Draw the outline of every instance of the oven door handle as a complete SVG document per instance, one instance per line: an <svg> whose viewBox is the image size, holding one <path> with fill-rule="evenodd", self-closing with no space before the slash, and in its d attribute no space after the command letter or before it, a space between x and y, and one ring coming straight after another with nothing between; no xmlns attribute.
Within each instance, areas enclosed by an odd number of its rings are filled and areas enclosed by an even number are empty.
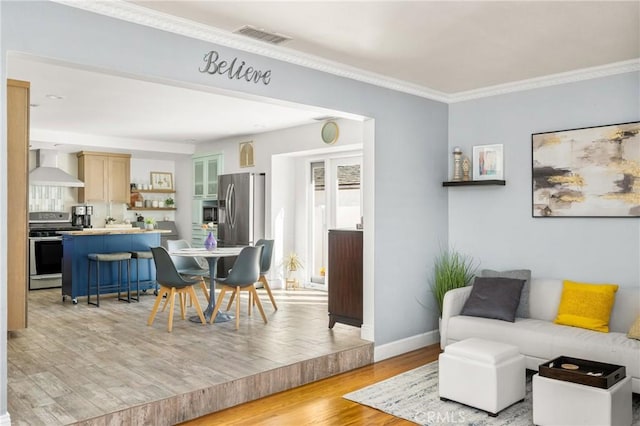
<svg viewBox="0 0 640 426"><path fill-rule="evenodd" d="M62 241L62 237L60 236L53 236L51 237L30 237L30 241L31 240L35 242L42 241Z"/></svg>

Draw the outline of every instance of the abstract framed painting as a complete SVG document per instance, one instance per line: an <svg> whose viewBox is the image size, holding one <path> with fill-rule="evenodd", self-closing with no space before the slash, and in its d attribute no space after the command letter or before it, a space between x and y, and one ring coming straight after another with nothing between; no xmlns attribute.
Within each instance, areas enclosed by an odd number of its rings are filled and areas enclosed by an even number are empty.
<svg viewBox="0 0 640 426"><path fill-rule="evenodd" d="M640 121L609 125L532 134L532 217L640 217Z"/></svg>
<svg viewBox="0 0 640 426"><path fill-rule="evenodd" d="M483 145L473 146L472 156L473 160L472 170L473 176L473 180L504 180L503 144L493 144L491 145Z"/></svg>

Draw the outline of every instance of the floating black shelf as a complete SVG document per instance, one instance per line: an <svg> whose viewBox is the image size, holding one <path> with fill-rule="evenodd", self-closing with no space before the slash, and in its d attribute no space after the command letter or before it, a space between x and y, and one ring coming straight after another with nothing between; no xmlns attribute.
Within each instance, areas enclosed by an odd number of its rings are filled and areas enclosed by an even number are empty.
<svg viewBox="0 0 640 426"><path fill-rule="evenodd" d="M472 180L470 181L446 181L441 184L445 187L458 186L476 186L497 185L502 186L506 185L506 180Z"/></svg>

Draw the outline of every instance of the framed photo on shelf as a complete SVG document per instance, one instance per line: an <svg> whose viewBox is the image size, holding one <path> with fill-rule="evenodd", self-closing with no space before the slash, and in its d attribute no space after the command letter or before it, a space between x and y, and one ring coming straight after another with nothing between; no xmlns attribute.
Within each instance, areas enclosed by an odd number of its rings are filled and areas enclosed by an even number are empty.
<svg viewBox="0 0 640 426"><path fill-rule="evenodd" d="M172 173L168 172L150 172L150 181L152 186L154 190L173 190L173 182Z"/></svg>
<svg viewBox="0 0 640 426"><path fill-rule="evenodd" d="M472 162L473 180L504 180L503 153L503 144L492 144L490 145L479 145L473 147L473 158Z"/></svg>
<svg viewBox="0 0 640 426"><path fill-rule="evenodd" d="M640 122L624 123L532 134L532 217L640 217Z"/></svg>

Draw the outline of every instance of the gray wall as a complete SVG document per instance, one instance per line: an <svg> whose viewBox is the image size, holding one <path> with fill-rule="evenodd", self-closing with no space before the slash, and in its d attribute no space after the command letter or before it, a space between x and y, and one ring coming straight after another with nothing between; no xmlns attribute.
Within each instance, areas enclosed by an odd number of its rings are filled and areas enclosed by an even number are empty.
<svg viewBox="0 0 640 426"><path fill-rule="evenodd" d="M45 2L2 2L2 59L6 58L8 51L23 52L116 72L194 85L213 87L345 111L376 118L374 151L364 155L375 155L375 212L375 229L367 230L374 236L375 254L374 265L375 316L374 323L376 345L391 342L436 328L434 314L425 310L416 299L425 295L426 275L439 241L446 241L447 207L447 193L439 185L446 172L448 105L302 67L105 17L58 4ZM227 58L238 56L258 69L272 69L271 85L254 84L198 73L203 55L214 48ZM5 218L0 233L7 227Z"/></svg>
<svg viewBox="0 0 640 426"><path fill-rule="evenodd" d="M473 256L487 268L530 268L534 277L550 277L597 282L610 282L625 286L640 286L640 218L532 218L531 207L531 134L533 133L636 121L640 119L640 72L620 75L459 103L450 105L449 130L449 153L456 146L461 146L466 154L471 155L473 145L504 143L506 187L455 187L449 189L449 240L451 245Z"/></svg>

